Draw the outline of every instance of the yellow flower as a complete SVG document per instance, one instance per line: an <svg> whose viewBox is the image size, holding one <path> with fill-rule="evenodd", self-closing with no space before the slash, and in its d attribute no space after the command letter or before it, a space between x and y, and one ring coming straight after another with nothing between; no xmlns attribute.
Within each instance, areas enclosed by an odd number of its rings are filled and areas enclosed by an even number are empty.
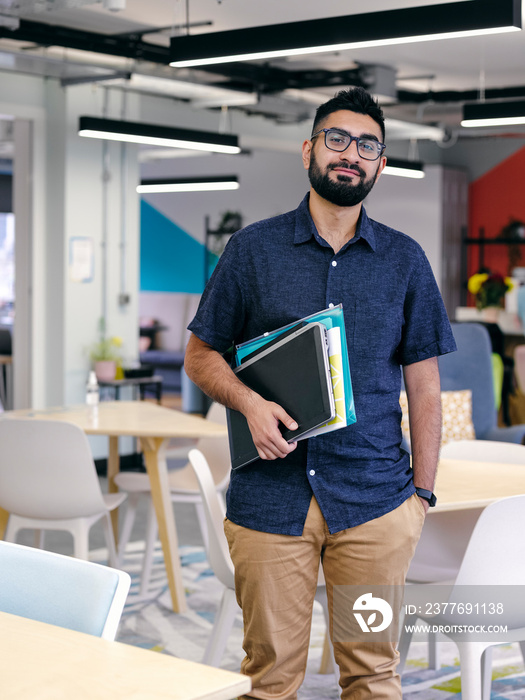
<svg viewBox="0 0 525 700"><path fill-rule="evenodd" d="M122 347L123 341L121 337L117 336L114 336L110 338L110 342L116 347Z"/></svg>
<svg viewBox="0 0 525 700"><path fill-rule="evenodd" d="M512 290L514 287L514 285L511 277L506 277L505 276L504 281L507 286L507 292Z"/></svg>
<svg viewBox="0 0 525 700"><path fill-rule="evenodd" d="M478 273L471 276L468 281L468 290L471 294L476 295L480 290L483 284L490 276L486 273Z"/></svg>

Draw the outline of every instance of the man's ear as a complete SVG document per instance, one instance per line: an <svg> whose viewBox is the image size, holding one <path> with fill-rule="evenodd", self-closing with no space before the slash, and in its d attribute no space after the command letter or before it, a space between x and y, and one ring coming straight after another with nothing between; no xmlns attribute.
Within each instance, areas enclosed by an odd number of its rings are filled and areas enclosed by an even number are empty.
<svg viewBox="0 0 525 700"><path fill-rule="evenodd" d="M302 147L302 155L303 165L306 170L308 170L310 165L310 158L311 150L313 145L310 140L304 140Z"/></svg>
<svg viewBox="0 0 525 700"><path fill-rule="evenodd" d="M380 160L380 165L377 172L375 180L376 183L380 177L383 170L387 162L387 158L386 156L382 156Z"/></svg>

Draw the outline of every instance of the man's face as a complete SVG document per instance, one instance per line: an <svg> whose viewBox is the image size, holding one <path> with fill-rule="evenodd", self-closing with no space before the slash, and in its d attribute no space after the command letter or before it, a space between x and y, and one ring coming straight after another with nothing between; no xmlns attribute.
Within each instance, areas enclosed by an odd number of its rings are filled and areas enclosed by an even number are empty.
<svg viewBox="0 0 525 700"><path fill-rule="evenodd" d="M308 174L312 188L322 198L340 207L350 207L360 204L371 190L383 170L386 160L383 156L374 161L362 158L357 151L357 145L354 140L344 152L332 151L325 146L324 133L320 133L313 141L306 141L303 145L303 162ZM333 128L342 130L354 136L382 141L381 129L375 121L367 115L341 110L331 114L316 128Z"/></svg>

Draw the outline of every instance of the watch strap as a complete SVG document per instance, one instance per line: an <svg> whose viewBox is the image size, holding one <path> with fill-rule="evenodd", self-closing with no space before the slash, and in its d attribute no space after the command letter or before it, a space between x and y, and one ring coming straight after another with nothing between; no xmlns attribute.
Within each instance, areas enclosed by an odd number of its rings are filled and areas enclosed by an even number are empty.
<svg viewBox="0 0 525 700"><path fill-rule="evenodd" d="M432 491L418 487L416 487L416 494L421 498L425 500L429 503L430 507L435 507L437 499L435 495Z"/></svg>

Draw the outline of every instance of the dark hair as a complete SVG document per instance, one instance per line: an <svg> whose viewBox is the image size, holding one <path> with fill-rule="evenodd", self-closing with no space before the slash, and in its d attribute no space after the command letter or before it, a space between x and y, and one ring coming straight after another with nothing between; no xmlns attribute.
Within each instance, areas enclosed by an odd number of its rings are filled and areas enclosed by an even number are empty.
<svg viewBox="0 0 525 700"><path fill-rule="evenodd" d="M354 87L349 89L339 91L334 97L323 104L317 109L312 129L312 133L316 132L320 123L331 114L340 110L346 110L370 116L381 128L382 137L383 143L385 139L385 124L382 110L377 101L363 87Z"/></svg>

